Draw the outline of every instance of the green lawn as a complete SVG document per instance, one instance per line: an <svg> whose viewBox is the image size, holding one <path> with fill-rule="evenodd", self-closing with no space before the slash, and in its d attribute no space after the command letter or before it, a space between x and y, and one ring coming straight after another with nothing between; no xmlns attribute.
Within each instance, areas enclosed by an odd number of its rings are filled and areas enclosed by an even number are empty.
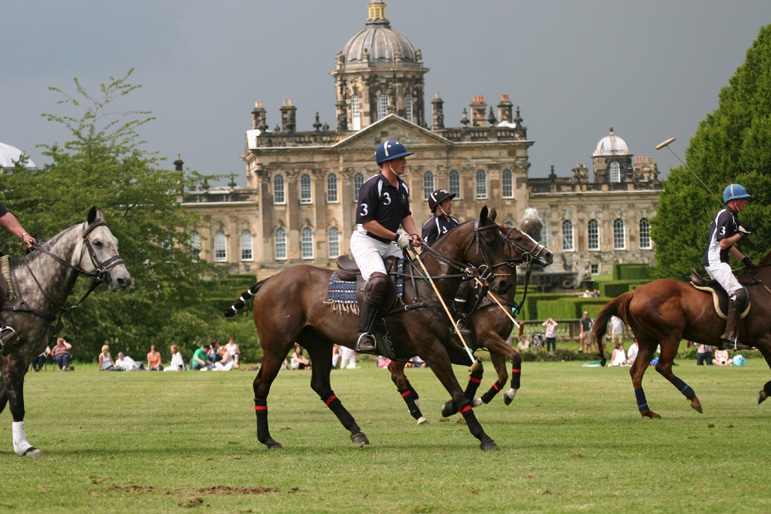
<svg viewBox="0 0 771 514"><path fill-rule="evenodd" d="M771 442L766 435L771 417L771 402L757 406L757 392L771 375L763 359L750 359L744 368L696 367L694 361L680 361L675 371L694 388L705 409L698 415L678 392L650 367L644 383L650 407L664 417L658 421L639 417L627 368L584 368L581 362L524 364L521 392L508 408L501 399L476 409L477 417L502 450L484 453L457 416L443 422L438 413L447 396L429 369L408 369L408 376L421 395L421 407L431 424L417 427L392 384L387 371L370 367L333 371L333 388L372 442L368 447L354 447L344 428L309 388L310 372L281 371L269 399L271 434L285 449L266 451L256 439L251 385L255 372L98 373L94 366L77 364L74 373L46 372L27 374L27 438L46 453L40 458L20 458L11 451L11 414L4 410L0 424L0 461L5 472L0 485L0 510L20 512L189 512L191 508L209 512L548 512L560 511L617 512L771 512L771 498L764 480ZM490 386L493 374L490 363L480 393ZM466 368L456 368L465 386Z"/></svg>

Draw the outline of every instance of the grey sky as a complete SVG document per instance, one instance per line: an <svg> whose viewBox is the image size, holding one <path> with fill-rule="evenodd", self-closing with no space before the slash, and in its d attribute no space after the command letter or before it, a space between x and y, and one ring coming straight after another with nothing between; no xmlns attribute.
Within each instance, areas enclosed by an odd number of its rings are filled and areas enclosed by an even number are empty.
<svg viewBox="0 0 771 514"><path fill-rule="evenodd" d="M158 119L140 130L147 148L172 161L181 153L186 168L205 173L236 174L238 183L244 184L244 135L255 100L263 100L271 127L280 123L279 108L284 98L291 98L297 107L297 130L311 130L317 110L321 120L335 126L333 79L329 76L337 51L365 25L368 0L222 0L133 0L126 2L76 0L4 0L0 22L0 141L21 148L40 166L48 162L35 145L72 139L64 128L44 120L42 113L69 114L49 85L74 92L73 76L95 94L99 84L137 68L131 80L143 88L110 106L112 111L150 110ZM655 151L655 145L670 137L678 138L672 147L681 157L701 120L718 106L718 94L743 61L761 26L771 22L771 1L767 0L390 0L386 0L390 24L420 49L429 72L426 77L427 117L430 121L430 101L437 90L444 100L445 125L458 126L462 111L477 94L494 106L505 92L520 110L531 141L531 176L546 176L552 164L559 176L568 176L576 162L591 164L592 151L611 125L635 155L656 156L661 172L679 164L669 151Z"/></svg>

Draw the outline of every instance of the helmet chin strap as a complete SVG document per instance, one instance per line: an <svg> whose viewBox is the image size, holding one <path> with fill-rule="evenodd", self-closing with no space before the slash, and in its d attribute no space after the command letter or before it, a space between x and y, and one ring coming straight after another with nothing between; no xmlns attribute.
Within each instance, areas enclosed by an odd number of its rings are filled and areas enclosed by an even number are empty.
<svg viewBox="0 0 771 514"><path fill-rule="evenodd" d="M442 208L441 204L439 205L438 206L439 210L443 213L444 216L449 217L450 215Z"/></svg>

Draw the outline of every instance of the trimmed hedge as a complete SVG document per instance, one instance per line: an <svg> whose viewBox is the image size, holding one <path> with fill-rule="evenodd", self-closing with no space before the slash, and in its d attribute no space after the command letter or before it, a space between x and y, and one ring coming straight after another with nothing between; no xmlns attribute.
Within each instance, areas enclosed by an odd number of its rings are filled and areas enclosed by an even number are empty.
<svg viewBox="0 0 771 514"><path fill-rule="evenodd" d="M635 281L650 281L652 277L651 274L652 268L648 264L634 263L627 264L614 264L613 266L612 277L614 281L626 281L630 280Z"/></svg>

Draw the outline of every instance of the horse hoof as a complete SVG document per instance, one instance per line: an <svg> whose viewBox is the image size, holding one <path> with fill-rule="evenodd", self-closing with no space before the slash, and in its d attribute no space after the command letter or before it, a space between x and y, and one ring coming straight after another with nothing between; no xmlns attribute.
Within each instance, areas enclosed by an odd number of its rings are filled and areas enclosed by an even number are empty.
<svg viewBox="0 0 771 514"><path fill-rule="evenodd" d="M483 405L484 402L483 401L480 397L476 397L473 401L473 406L477 407L478 406Z"/></svg>
<svg viewBox="0 0 771 514"><path fill-rule="evenodd" d="M265 443L267 449L283 449L283 447L281 444L274 440L271 439Z"/></svg>
<svg viewBox="0 0 771 514"><path fill-rule="evenodd" d="M758 404L759 404L766 400L767 396L766 392L764 390L760 390L758 394Z"/></svg>
<svg viewBox="0 0 771 514"><path fill-rule="evenodd" d="M692 403L691 406L694 410L700 413L703 413L703 410L701 405L699 404L701 403L695 403L697 404Z"/></svg>
<svg viewBox="0 0 771 514"><path fill-rule="evenodd" d="M369 445L370 443L366 436L363 432L358 432L356 433L351 435L351 441L355 444L363 446L364 445Z"/></svg>
<svg viewBox="0 0 771 514"><path fill-rule="evenodd" d="M34 447L30 447L25 451L21 454L21 456L26 457L38 457L43 456L43 452L40 450Z"/></svg>
<svg viewBox="0 0 771 514"><path fill-rule="evenodd" d="M660 415L652 411L649 410L641 412L642 417L647 417L653 419L660 419L661 417Z"/></svg>
<svg viewBox="0 0 771 514"><path fill-rule="evenodd" d="M507 406L511 404L516 395L517 389L510 388L510 389L505 392L503 396L504 404Z"/></svg>
<svg viewBox="0 0 771 514"><path fill-rule="evenodd" d="M493 440L488 437L486 440L482 440L482 441L480 445L480 449L484 451L500 451L500 449L496 443Z"/></svg>
<svg viewBox="0 0 771 514"><path fill-rule="evenodd" d="M428 420L425 417L421 416L417 421L417 425L422 425L429 424Z"/></svg>
<svg viewBox="0 0 771 514"><path fill-rule="evenodd" d="M452 401L447 401L443 406L441 413L442 417L446 418L451 416L457 413L458 411Z"/></svg>

